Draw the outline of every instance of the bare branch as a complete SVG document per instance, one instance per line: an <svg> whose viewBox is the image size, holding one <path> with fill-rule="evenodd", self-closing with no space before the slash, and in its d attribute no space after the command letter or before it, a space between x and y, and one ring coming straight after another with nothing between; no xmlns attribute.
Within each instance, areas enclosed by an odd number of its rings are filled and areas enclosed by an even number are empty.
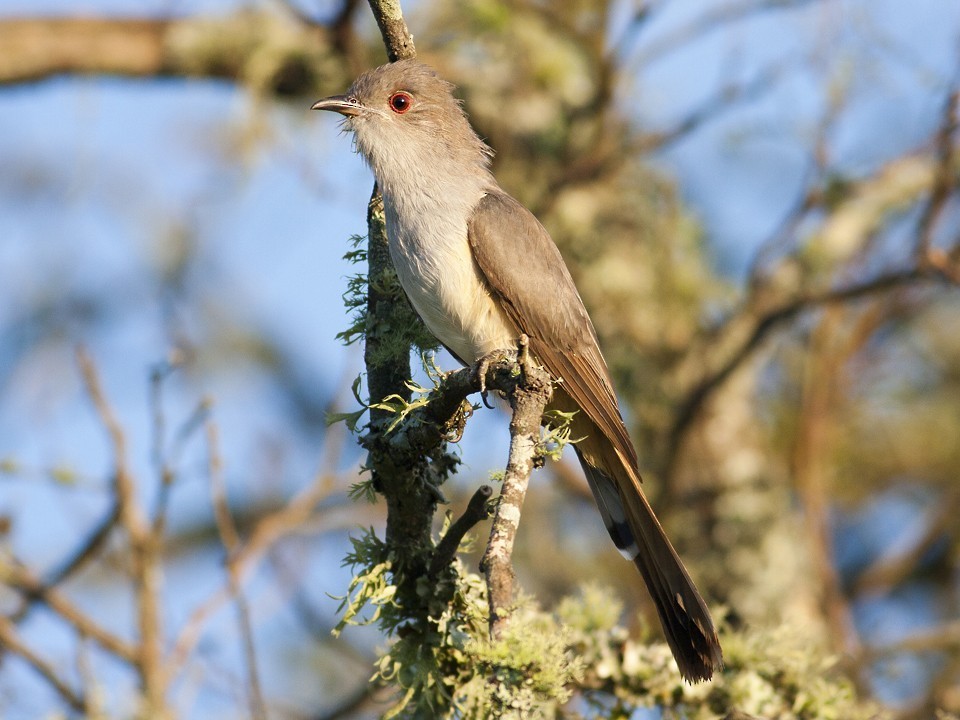
<svg viewBox="0 0 960 720"><path fill-rule="evenodd" d="M6 652L10 652L20 657L38 672L73 710L82 713L86 708L86 698L73 690L67 684L56 672L53 667L30 649L19 637L14 626L4 617L0 615L0 644Z"/></svg>
<svg viewBox="0 0 960 720"><path fill-rule="evenodd" d="M8 84L34 82L65 74L94 74L152 78L171 76L224 78L236 82L257 82L258 88L273 94L288 96L315 92L320 84L341 84L346 78L318 77L318 73L338 72L320 61L332 51L335 41L327 27L291 19L276 12L243 12L219 17L167 18L120 18L64 17L9 18L0 20L0 47L4 48L0 63L0 83ZM266 28L279 25L280 32L268 32ZM248 72L251 64L260 67L257 73Z"/></svg>
<svg viewBox="0 0 960 720"><path fill-rule="evenodd" d="M960 647L960 621L953 621L944 624L930 631L914 633L897 642L877 647L870 647L865 650L866 660L886 657L895 654L909 652L913 653L945 651L955 653Z"/></svg>
<svg viewBox="0 0 960 720"><path fill-rule="evenodd" d="M127 462L125 435L103 391L98 374L92 360L83 348L78 348L77 356L86 389L110 438L114 456L115 490L119 511L119 521L130 541L131 563L131 575L136 595L139 637L139 647L135 666L139 675L147 714L159 718L167 717L165 674L163 668L162 623L160 608L161 576L161 536L153 531L138 501L134 481Z"/></svg>
<svg viewBox="0 0 960 720"><path fill-rule="evenodd" d="M197 429L201 427L208 416L211 404L209 399L203 398L175 434L170 450L166 449L166 419L163 411L162 396L163 381L179 366L179 358L174 357L155 366L151 373L150 384L150 399L152 419L152 460L157 473L157 494L151 528L151 532L160 539L165 532L166 516L173 484L176 478L176 469L182 452L187 442Z"/></svg>
<svg viewBox="0 0 960 720"><path fill-rule="evenodd" d="M514 597L513 585L514 573L511 563L512 550L530 475L535 465L543 412L552 395L552 381L548 374L532 362L527 351L527 337L521 336L518 361L521 368L521 378L510 398L513 414L510 425L511 441L508 462L487 548L481 563L488 587L490 637L495 639L499 637L506 626Z"/></svg>
<svg viewBox="0 0 960 720"><path fill-rule="evenodd" d="M935 282L954 282L939 268L915 268L884 274L860 283L833 290L805 294L784 302L773 309L759 314L748 308L738 315L737 321L745 325L741 340L732 350L725 354L725 361L704 376L688 395L680 406L668 435L667 459L669 473L678 457L680 445L684 435L703 406L724 381L754 353L772 332L805 311L826 305L852 301L879 293L893 291L914 285Z"/></svg>
<svg viewBox="0 0 960 720"><path fill-rule="evenodd" d="M37 581L29 590L21 588L26 594L25 603L10 618L14 623L18 623L28 616L34 605L33 600L37 599L45 601L53 588L71 576L97 555L104 546L119 518L119 505L115 502L88 536L71 555L43 581Z"/></svg>
<svg viewBox="0 0 960 720"><path fill-rule="evenodd" d="M237 610L237 621L243 644L243 654L246 665L251 717L255 720L264 720L267 716L257 668L257 662L249 606L234 561L234 554L240 545L240 538L230 513L222 471L223 465L219 450L218 434L215 423L207 422L206 429L211 493L215 519L219 535L227 555L226 562L229 592L233 599Z"/></svg>
<svg viewBox="0 0 960 720"><path fill-rule="evenodd" d="M0 81L8 83L33 81L68 72L83 72L138 76L160 75L167 65L166 44L174 22L160 20L79 18L29 18L25 19L7 19L0 23L0 45L5 48L0 64Z"/></svg>
<svg viewBox="0 0 960 720"><path fill-rule="evenodd" d="M676 123L669 130L644 133L636 140L637 151L643 153L659 150L687 137L706 124L737 105L754 100L770 89L782 71L781 66L767 69L746 83L723 87Z"/></svg>
<svg viewBox="0 0 960 720"><path fill-rule="evenodd" d="M477 524L489 517L487 502L492 495L492 487L488 485L481 485L472 496L464 513L448 528L447 532L437 546L430 567L430 575L435 576L452 562L466 533Z"/></svg>
<svg viewBox="0 0 960 720"><path fill-rule="evenodd" d="M319 470L309 485L280 509L260 519L256 524L245 543L233 552L231 558L231 568L241 585L269 548L288 535L295 532L313 518L316 506L330 496L335 486L334 468L338 465L339 455L346 435L341 426L335 426L328 431ZM166 673L171 677L185 665L186 660L199 640L208 620L216 614L230 599L229 588L223 588L213 594L195 608L181 629L167 663ZM339 401L339 397L334 397L329 409L333 409ZM341 382L341 392L348 390L348 384Z"/></svg>
<svg viewBox="0 0 960 720"><path fill-rule="evenodd" d="M889 592L916 570L918 562L955 526L957 514L960 507L960 491L947 491L946 495L930 513L923 534L909 548L892 556L884 556L879 558L870 565L857 577L853 588L855 593L879 594Z"/></svg>
<svg viewBox="0 0 960 720"><path fill-rule="evenodd" d="M928 200L918 223L916 248L915 255L921 263L930 257L934 231L936 223L957 183L954 158L954 138L958 125L958 104L960 104L960 90L953 89L948 95L944 104L943 117L935 137L937 163L933 183Z"/></svg>
<svg viewBox="0 0 960 720"><path fill-rule="evenodd" d="M329 495L333 488L333 476L326 473L319 473L309 485L284 507L259 521L244 544L234 553L231 564L238 581L242 583L269 547L282 538L294 532L312 517L317 504ZM225 603L229 602L231 596L228 588L223 588L195 608L181 630L167 661L167 672L171 675L181 668L199 640L206 623Z"/></svg>
<svg viewBox="0 0 960 720"><path fill-rule="evenodd" d="M381 33L388 57L391 62L402 59L415 58L416 52L412 36L403 18L399 0L369 0L370 7Z"/></svg>
<svg viewBox="0 0 960 720"><path fill-rule="evenodd" d="M42 602L50 609L76 630L79 635L89 638L120 659L130 663L135 663L138 656L137 650L128 643L100 626L72 603L56 588L44 584L25 567L19 563L11 562L6 567L3 579L4 583L24 594L28 599ZM26 612L20 614L25 617Z"/></svg>

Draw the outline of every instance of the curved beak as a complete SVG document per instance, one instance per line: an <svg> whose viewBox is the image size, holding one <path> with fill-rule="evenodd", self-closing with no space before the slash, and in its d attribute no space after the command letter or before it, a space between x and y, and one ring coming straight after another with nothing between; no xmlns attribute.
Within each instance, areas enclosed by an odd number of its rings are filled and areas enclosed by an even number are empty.
<svg viewBox="0 0 960 720"><path fill-rule="evenodd" d="M350 117L359 115L362 110L362 106L357 99L358 98L348 95L335 95L319 100L311 106L311 110L324 110L336 112L342 115Z"/></svg>

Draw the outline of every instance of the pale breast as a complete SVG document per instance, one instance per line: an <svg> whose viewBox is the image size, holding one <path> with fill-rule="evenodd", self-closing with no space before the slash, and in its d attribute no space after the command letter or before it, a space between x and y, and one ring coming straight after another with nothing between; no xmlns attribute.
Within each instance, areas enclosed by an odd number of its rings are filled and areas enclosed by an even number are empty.
<svg viewBox="0 0 960 720"><path fill-rule="evenodd" d="M467 238L466 219L468 209L447 206L424 209L399 208L385 195L385 208L391 255L401 284L415 309L433 334L464 362L472 363L491 351L515 345L517 332L490 294L473 259Z"/></svg>

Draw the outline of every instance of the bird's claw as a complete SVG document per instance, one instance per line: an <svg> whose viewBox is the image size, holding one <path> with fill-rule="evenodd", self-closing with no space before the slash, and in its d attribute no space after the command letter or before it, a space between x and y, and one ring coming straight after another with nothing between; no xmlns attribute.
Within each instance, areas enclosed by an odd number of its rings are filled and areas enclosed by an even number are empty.
<svg viewBox="0 0 960 720"><path fill-rule="evenodd" d="M509 351L496 350L480 358L477 362L474 369L474 378L478 385L483 404L490 409L495 409L488 399L487 374L491 365L496 361L502 360ZM517 340L516 356L521 372L526 373L531 363L531 358L529 352L529 337L525 334L521 334Z"/></svg>
<svg viewBox="0 0 960 720"><path fill-rule="evenodd" d="M477 363L475 372L477 380L479 384L481 398L484 405L491 410L495 407L489 402L488 395L488 390L486 384L486 375L492 362L492 355L489 354L482 357Z"/></svg>

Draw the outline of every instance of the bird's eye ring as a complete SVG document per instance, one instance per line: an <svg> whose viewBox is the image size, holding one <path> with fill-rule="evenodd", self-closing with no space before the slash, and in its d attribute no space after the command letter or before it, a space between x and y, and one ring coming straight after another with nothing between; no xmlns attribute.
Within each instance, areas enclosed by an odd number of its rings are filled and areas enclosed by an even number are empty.
<svg viewBox="0 0 960 720"><path fill-rule="evenodd" d="M412 107L413 99L409 93L403 91L399 91L391 95L388 100L388 104L393 111L398 114L402 114L406 112Z"/></svg>

